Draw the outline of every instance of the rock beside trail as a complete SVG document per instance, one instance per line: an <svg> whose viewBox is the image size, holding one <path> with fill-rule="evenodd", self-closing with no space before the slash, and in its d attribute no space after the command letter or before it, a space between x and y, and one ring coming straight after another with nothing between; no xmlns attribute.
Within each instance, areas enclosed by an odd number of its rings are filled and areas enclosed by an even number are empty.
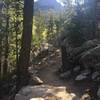
<svg viewBox="0 0 100 100"><path fill-rule="evenodd" d="M82 53L94 48L98 46L99 44L100 46L100 42L98 40L94 39L93 40L89 40L85 42L80 46L77 46L79 47L74 46L67 41L69 40L64 41L63 47L64 46L65 46L67 54L68 54L68 58L70 62L71 59L71 62L75 62L75 61L79 60L82 55L81 56Z"/></svg>
<svg viewBox="0 0 100 100"><path fill-rule="evenodd" d="M92 79L95 80L99 78L100 76L100 71L97 71L92 74Z"/></svg>
<svg viewBox="0 0 100 100"><path fill-rule="evenodd" d="M81 98L80 100L91 100L91 96L88 94L84 94Z"/></svg>
<svg viewBox="0 0 100 100"><path fill-rule="evenodd" d="M77 81L81 81L88 78L88 74L89 76L91 72L90 70L85 70L83 71L78 75L77 76L75 79Z"/></svg>
<svg viewBox="0 0 100 100"><path fill-rule="evenodd" d="M79 67L81 66L77 66L72 70L76 73L79 72L81 68Z"/></svg>
<svg viewBox="0 0 100 100"><path fill-rule="evenodd" d="M66 54L68 62L73 63L78 63L86 68L88 68L92 67L98 69L100 69L100 61L99 63L100 57L100 41L96 40L98 39L92 39L94 40L89 40L85 42L80 46L74 46L67 41L69 40L64 41L63 47L64 46L66 48L66 52L67 56Z"/></svg>
<svg viewBox="0 0 100 100"><path fill-rule="evenodd" d="M97 93L98 98L100 99L100 88L99 86Z"/></svg>
<svg viewBox="0 0 100 100"><path fill-rule="evenodd" d="M63 73L60 74L60 78L64 78L65 79L70 77L71 73L70 69L69 71L67 71Z"/></svg>
<svg viewBox="0 0 100 100"><path fill-rule="evenodd" d="M82 74L78 75L75 79L77 81L81 81L87 78L87 76Z"/></svg>
<svg viewBox="0 0 100 100"><path fill-rule="evenodd" d="M29 85L39 85L43 84L43 82L39 77L32 75L29 82Z"/></svg>
<svg viewBox="0 0 100 100"><path fill-rule="evenodd" d="M70 93L66 92L66 87L57 87L46 85L42 85L38 86L28 86L21 89L18 93L17 95L16 93L15 100L79 100L79 99L74 93Z"/></svg>
<svg viewBox="0 0 100 100"><path fill-rule="evenodd" d="M90 40L89 40L85 42L80 46L73 46L73 44L70 44L66 38L66 41L63 41L64 44L63 45L66 49L66 57L65 61L70 63L70 65L75 65L71 67L69 65L68 70L73 70L73 72L75 75L79 74L76 78L76 80L82 80L87 78L87 75L83 75L86 73L80 73L80 71L84 70L88 70L92 71L88 74L92 74L90 76L93 81L100 81L100 74L99 76L97 71L100 71L100 41L96 39ZM70 73L68 72L71 72L66 70L66 71L67 72L60 75L62 77L69 77ZM66 62L64 66L68 66ZM66 67L64 68L66 69ZM64 69L63 67L62 69Z"/></svg>
<svg viewBox="0 0 100 100"><path fill-rule="evenodd" d="M93 68L97 70L100 69L100 64L99 66L100 60L100 45L87 51L82 54L80 59L80 63L86 68Z"/></svg>

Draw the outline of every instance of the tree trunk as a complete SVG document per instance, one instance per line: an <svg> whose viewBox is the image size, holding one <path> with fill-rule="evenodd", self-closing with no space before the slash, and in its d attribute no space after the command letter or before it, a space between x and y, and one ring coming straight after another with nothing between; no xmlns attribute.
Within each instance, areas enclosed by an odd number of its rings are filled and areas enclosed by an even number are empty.
<svg viewBox="0 0 100 100"><path fill-rule="evenodd" d="M1 78L1 65L2 53L2 39L0 39L0 80Z"/></svg>
<svg viewBox="0 0 100 100"><path fill-rule="evenodd" d="M67 56L68 56L67 52L66 51L66 47L62 46L61 48L61 52L62 60L61 72L66 72L68 70L72 70L73 66L74 65L70 62L69 61Z"/></svg>
<svg viewBox="0 0 100 100"><path fill-rule="evenodd" d="M27 85L29 80L28 67L29 67L30 55L31 42L32 34L32 29L33 15L33 0L24 0L24 12L23 19L24 17L23 22L23 31L21 43L21 47L20 54L18 62L18 72L17 70L18 74L18 88L22 88L20 87Z"/></svg>
<svg viewBox="0 0 100 100"><path fill-rule="evenodd" d="M63 45L61 48L62 60L62 69L61 67L62 71L62 72L66 71L67 67L66 69L67 61L67 56L66 49Z"/></svg>
<svg viewBox="0 0 100 100"><path fill-rule="evenodd" d="M6 58L4 58L3 71L3 76L6 76L8 71L8 52L9 48L8 37L9 31L8 33L9 29L8 31L9 25L9 17L7 17L6 27L6 31L5 42L5 52L4 57Z"/></svg>

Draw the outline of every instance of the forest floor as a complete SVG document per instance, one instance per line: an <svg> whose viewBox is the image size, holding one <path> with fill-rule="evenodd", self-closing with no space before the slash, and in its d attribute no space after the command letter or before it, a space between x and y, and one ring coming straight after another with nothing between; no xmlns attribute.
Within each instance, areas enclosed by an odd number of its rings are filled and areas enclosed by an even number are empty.
<svg viewBox="0 0 100 100"><path fill-rule="evenodd" d="M97 85L98 84L89 80L80 82L75 82L75 76L73 79L73 74L70 78L69 76L69 79L61 79L59 76L59 74L57 74L57 71L61 65L61 54L59 49L55 49L51 54L52 55L48 54L46 58L48 59L42 63L40 67L39 74L40 79L43 80L44 84L46 84L54 86L65 86L68 92L74 93L78 96L80 97L84 94L87 89L91 90L91 94L95 99L92 100L97 100L96 93L97 95L97 88L98 90Z"/></svg>
<svg viewBox="0 0 100 100"><path fill-rule="evenodd" d="M58 73L58 69L60 68L62 64L60 63L62 62L61 59L61 54L60 50L55 48L56 49L51 50L53 51L48 51L45 56L45 54L44 53L44 57L42 53L43 58L39 60L41 63L37 65L36 66L38 70L38 76L43 82L43 84L55 86L65 86L66 88L66 90L67 92L76 94L79 98L80 97L83 95L84 95L84 94L87 89L91 90L91 96L94 98L91 100L98 100L96 95L97 93L98 87L97 83L94 82L89 80L78 82L75 81L75 77L76 77L73 73L68 79L64 79L60 78L60 73ZM4 97L4 99L0 99L1 100L8 100L8 97Z"/></svg>

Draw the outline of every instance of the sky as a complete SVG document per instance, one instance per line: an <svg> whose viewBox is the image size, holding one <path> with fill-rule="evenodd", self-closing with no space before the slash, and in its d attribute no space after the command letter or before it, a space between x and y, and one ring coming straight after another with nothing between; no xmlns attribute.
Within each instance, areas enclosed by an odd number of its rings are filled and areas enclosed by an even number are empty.
<svg viewBox="0 0 100 100"><path fill-rule="evenodd" d="M63 6L65 5L63 4L65 3L61 2L61 0L55 0L62 5Z"/></svg>
<svg viewBox="0 0 100 100"><path fill-rule="evenodd" d="M39 0L34 0L34 2L35 2Z"/></svg>
<svg viewBox="0 0 100 100"><path fill-rule="evenodd" d="M55 0L62 5L63 7L64 5L64 3L60 1L63 1L61 0ZM80 0L80 4L84 3L83 2L83 0ZM75 0L72 0L73 5L75 2ZM35 2L39 0L34 0Z"/></svg>
<svg viewBox="0 0 100 100"><path fill-rule="evenodd" d="M62 5L63 6L65 5L60 1L62 0L55 0ZM35 2L39 0L34 0Z"/></svg>

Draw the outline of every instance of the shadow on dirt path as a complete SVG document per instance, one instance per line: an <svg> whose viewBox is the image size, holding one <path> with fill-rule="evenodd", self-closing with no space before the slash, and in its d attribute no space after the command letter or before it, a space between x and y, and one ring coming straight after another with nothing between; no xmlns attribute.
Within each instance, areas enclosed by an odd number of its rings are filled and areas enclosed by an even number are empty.
<svg viewBox="0 0 100 100"><path fill-rule="evenodd" d="M94 83L90 81L78 83L74 81L74 79L70 77L69 78L68 80L64 80L60 78L58 74L56 74L56 72L61 65L61 55L59 50L56 50L56 52L53 52L56 54L53 54L53 56L48 57L47 66L44 66L42 63L41 67L42 67L39 71L39 77L44 81L44 85L45 84L56 86L66 86L68 92L72 92L76 94L76 95L80 97L83 93L84 95L85 90L89 89L93 92L90 92L95 96L93 97L97 98L96 95L97 88L96 85L97 87L96 83ZM95 100L97 100L96 98Z"/></svg>

